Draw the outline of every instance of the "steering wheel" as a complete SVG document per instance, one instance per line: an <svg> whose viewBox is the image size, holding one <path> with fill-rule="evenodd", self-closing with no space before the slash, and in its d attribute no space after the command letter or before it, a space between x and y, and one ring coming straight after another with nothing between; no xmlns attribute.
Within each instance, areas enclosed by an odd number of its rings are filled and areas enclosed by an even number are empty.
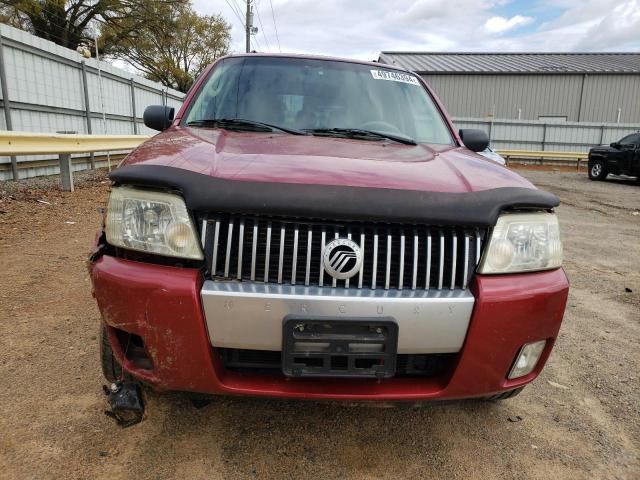
<svg viewBox="0 0 640 480"><path fill-rule="evenodd" d="M402 132L394 125L385 121L379 120L371 121L362 124L360 128L368 130L384 132L391 133L395 133L402 134Z"/></svg>

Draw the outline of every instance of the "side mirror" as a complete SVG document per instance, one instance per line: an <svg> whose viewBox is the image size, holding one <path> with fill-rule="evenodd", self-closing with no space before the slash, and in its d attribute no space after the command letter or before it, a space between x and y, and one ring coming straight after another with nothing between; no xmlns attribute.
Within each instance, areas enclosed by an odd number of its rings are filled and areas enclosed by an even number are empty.
<svg viewBox="0 0 640 480"><path fill-rule="evenodd" d="M472 151L476 152L480 152L486 149L489 145L489 138L487 134L484 130L476 129L459 129L459 135L466 148Z"/></svg>
<svg viewBox="0 0 640 480"><path fill-rule="evenodd" d="M161 105L153 105L146 108L143 115L144 123L148 128L159 131L164 131L170 126L174 118L175 109L172 107Z"/></svg>

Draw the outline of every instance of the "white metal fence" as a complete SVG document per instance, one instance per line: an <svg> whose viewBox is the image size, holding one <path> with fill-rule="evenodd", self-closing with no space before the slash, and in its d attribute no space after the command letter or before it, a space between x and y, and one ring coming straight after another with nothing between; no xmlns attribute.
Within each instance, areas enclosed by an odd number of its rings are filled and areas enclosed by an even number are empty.
<svg viewBox="0 0 640 480"><path fill-rule="evenodd" d="M523 121L513 120L465 118L454 118L453 121L457 128L476 128L486 130L491 140L491 145L497 149L519 150L585 152L595 145L608 144L618 140L630 133L640 131L640 124L597 123L581 122L558 122L552 123L541 121Z"/></svg>
<svg viewBox="0 0 640 480"><path fill-rule="evenodd" d="M129 134L155 134L143 125L142 115L146 106L153 104L166 104L179 108L184 98L184 94L112 66L104 61L99 63L94 59L85 59L78 53L9 26L0 24L0 62L2 88L0 94L0 130L8 130L49 133L65 132L122 135ZM41 161L48 156L19 156L20 178L58 173L57 161L50 165ZM10 157L0 157L0 180L12 178ZM89 168L89 160L73 164L75 169Z"/></svg>

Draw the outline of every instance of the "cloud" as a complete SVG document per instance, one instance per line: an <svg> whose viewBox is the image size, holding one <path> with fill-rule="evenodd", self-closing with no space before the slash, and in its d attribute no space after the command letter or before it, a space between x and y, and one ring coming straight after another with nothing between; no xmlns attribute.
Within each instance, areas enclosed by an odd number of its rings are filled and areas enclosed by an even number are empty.
<svg viewBox="0 0 640 480"><path fill-rule="evenodd" d="M448 51L525 51L620 50L638 51L640 47L640 20L640 0L530 0L526 1L490 0L396 0L392 2L380 0L272 0L282 52L289 52L341 56L368 60L375 59L381 50ZM278 47L269 0L261 0L257 2L254 24L261 30L252 39L252 45L260 51L278 52ZM202 13L221 13L233 26L231 51L244 52L244 31L240 21L228 5L235 3L241 9L245 1L212 2L208 0L193 0L196 9Z"/></svg>
<svg viewBox="0 0 640 480"><path fill-rule="evenodd" d="M587 30L585 36L576 44L576 48L581 49L596 50L613 49L627 45L640 44L640 1L632 0L617 6Z"/></svg>
<svg viewBox="0 0 640 480"><path fill-rule="evenodd" d="M508 19L504 17L498 16L491 17L485 22L484 27L489 33L503 33L518 27L529 24L535 20L532 17L516 15Z"/></svg>

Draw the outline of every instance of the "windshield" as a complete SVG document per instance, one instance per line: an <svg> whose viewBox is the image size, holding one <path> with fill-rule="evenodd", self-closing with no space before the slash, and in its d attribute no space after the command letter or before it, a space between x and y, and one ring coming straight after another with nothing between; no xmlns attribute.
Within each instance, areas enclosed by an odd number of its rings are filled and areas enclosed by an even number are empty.
<svg viewBox="0 0 640 480"><path fill-rule="evenodd" d="M270 57L236 57L222 60L199 91L185 117L183 124L226 128L224 123L205 123L218 119L241 119L286 129L325 135L357 134L356 130L388 134L390 138L408 139L423 143L453 144L449 129L430 95L414 75L377 66L325 60Z"/></svg>

